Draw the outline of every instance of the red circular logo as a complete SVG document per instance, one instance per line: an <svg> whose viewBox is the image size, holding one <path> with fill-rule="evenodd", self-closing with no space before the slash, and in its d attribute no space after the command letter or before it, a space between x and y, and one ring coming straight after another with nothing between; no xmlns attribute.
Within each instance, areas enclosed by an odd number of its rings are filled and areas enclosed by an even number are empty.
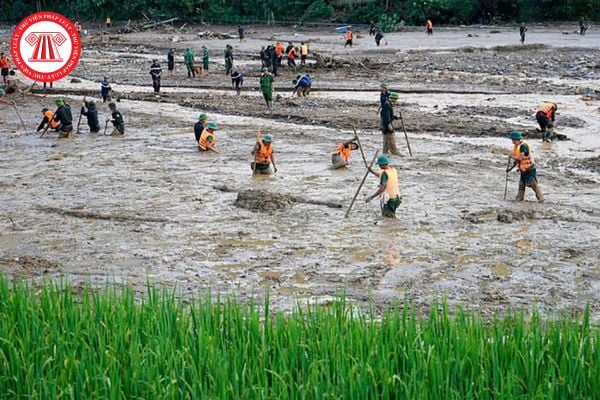
<svg viewBox="0 0 600 400"><path fill-rule="evenodd" d="M52 12L39 12L30 15L21 21L16 27L12 34L10 48L12 57L16 67L25 76L35 81L44 82L51 82L59 80L70 74L78 64L82 50L80 37L76 28L72 22L62 15Z"/></svg>

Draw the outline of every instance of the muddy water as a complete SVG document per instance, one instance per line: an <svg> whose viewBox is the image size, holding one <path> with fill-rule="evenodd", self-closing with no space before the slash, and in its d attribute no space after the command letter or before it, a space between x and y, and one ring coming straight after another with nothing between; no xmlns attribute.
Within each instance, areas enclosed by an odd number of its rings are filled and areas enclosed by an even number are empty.
<svg viewBox="0 0 600 400"><path fill-rule="evenodd" d="M342 291L362 305L371 296L378 306L407 298L424 307L441 295L451 303L488 312L503 311L509 307L541 310L549 313L577 311L590 302L594 319L600 321L600 234L599 175L573 168L574 161L599 155L597 104L584 104L577 95L552 96L561 106L560 115L577 117L585 122L584 128L564 127L564 131L572 140L543 147L539 141L531 142L539 164L539 181L548 201L539 205L529 190L525 204L512 202L517 190L517 174L509 175L508 201L503 200L508 140L410 133L415 157L407 157L402 136L397 137L405 156L392 159L400 175L403 200L396 220L381 219L377 199L366 205L365 196L376 191L376 180L370 176L349 217L344 219L345 210L307 204L294 204L290 210L262 213L235 207L236 193L216 189L225 186L238 190L252 188L348 205L365 171L359 153L352 154L350 169L330 170L330 153L341 140L352 138L352 133L325 127L214 113L210 116L221 126L216 138L221 153L199 154L195 147L191 128L198 111L174 104L127 100L118 104L125 117L127 133L123 139L85 133L70 140L57 141L54 134L44 138L20 132L17 119L4 104L0 116L0 259L10 276L40 279L66 279L75 283L132 282L141 292L147 280L175 287L186 297L209 291L261 296L268 290L277 307L289 310L297 300L326 301ZM542 96L502 95L405 94L402 101L437 118L440 111L449 106L490 104L531 109ZM251 178L250 153L258 128L274 135L279 171L273 176ZM364 92L315 92L315 99L340 99L340 113L344 113L343 100L352 99L366 104L377 102L377 94ZM381 144L381 135L367 122L360 136L369 160ZM26 120L38 119L39 108L51 99L31 96L21 111ZM257 93L249 92L236 101L261 103ZM532 116L516 116L510 122L532 124ZM201 97L205 91L186 89ZM133 84L123 90L140 91ZM82 87L98 85L85 80Z"/></svg>

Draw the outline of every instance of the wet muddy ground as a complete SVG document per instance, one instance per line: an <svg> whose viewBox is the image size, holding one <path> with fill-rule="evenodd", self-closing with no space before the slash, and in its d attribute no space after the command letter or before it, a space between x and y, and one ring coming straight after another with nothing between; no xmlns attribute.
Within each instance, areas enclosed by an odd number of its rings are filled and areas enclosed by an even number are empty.
<svg viewBox="0 0 600 400"><path fill-rule="evenodd" d="M408 299L425 308L440 296L452 304L489 313L510 309L538 309L551 314L580 311L589 302L594 320L600 321L600 147L598 109L600 34L593 32L584 37L565 33L565 27L534 29L525 46L519 46L517 30L476 28L438 30L429 40L420 31L388 34L388 45L377 49L369 36L359 37L354 49L344 49L341 38L328 32L251 29L248 41L198 39L194 29L100 37L96 32L84 39L84 58L74 74L82 82L56 81L53 91L11 95L27 127L23 129L11 104L0 103L0 264L7 275L27 279L63 279L73 283L129 282L141 291L148 280L177 288L184 297L206 293L233 293L244 298L268 292L278 308L289 309L297 301L326 301L343 291L360 305L372 298L378 306ZM349 169L331 170L330 155L340 141L350 139L355 125L369 160L381 145L378 117L378 83L384 80L401 93L400 104L414 156L409 158L400 124L396 135L404 156L391 158L399 173L403 201L396 220L380 218L377 200L365 205L364 198L376 190L376 179L369 177L348 219L343 216L365 172L359 152L353 153ZM99 79L109 74L127 125L124 138L89 134L84 118L81 135L60 142L53 133L41 139L35 132L43 105L52 108L56 94L66 95L77 123L82 95L98 97ZM315 77L314 90L307 98L289 98L295 72L285 69L276 81L275 111L268 113L258 90L258 50L271 39L310 39L311 49L322 56L317 63L312 57L306 70ZM506 162L511 145L505 134L515 128L525 131L533 148L546 203L538 204L530 190L525 203L515 203L518 175L509 174L508 200L503 200ZM198 49L206 43L213 54L210 75L188 80L180 63L173 77L164 72L161 98L153 97L148 72L151 58L165 59L168 47ZM258 130L273 134L280 168L275 175L252 178L250 153ZM220 153L199 154L194 144L192 127L199 112L207 112L219 125L217 140ZM533 114L541 101L558 102L557 130L566 140L542 145ZM237 98L222 67L222 48L230 42L246 78L241 96ZM101 126L109 109L100 103ZM32 84L18 75L22 90ZM265 200L264 208L255 204L257 194ZM225 33L233 28L215 27Z"/></svg>

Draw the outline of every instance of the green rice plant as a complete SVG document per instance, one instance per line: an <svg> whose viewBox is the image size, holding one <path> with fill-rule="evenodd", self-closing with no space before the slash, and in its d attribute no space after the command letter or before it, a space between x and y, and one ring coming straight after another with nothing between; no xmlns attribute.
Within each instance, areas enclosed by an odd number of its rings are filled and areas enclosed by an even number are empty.
<svg viewBox="0 0 600 400"><path fill-rule="evenodd" d="M589 323L589 308L578 318L546 319L535 313L528 316L518 312L488 322L476 314L460 311L450 312L446 304L434 304L424 317L407 303L387 308L378 315L371 308L362 313L342 298L326 306L300 305L290 315L271 311L268 297L261 303L244 304L231 297L223 298L207 295L186 306L174 293L150 285L144 298L136 298L131 288L108 287L102 290L85 289L78 291L68 286L49 284L36 288L0 278L0 399L467 399L598 399L600 391L600 330Z"/></svg>

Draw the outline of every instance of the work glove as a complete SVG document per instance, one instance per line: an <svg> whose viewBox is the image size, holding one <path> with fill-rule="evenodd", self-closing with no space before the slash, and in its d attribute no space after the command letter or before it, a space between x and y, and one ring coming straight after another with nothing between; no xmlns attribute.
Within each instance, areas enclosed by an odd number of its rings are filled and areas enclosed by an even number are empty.
<svg viewBox="0 0 600 400"><path fill-rule="evenodd" d="M391 132L395 131L394 130L393 126L391 123L387 125L387 129Z"/></svg>

